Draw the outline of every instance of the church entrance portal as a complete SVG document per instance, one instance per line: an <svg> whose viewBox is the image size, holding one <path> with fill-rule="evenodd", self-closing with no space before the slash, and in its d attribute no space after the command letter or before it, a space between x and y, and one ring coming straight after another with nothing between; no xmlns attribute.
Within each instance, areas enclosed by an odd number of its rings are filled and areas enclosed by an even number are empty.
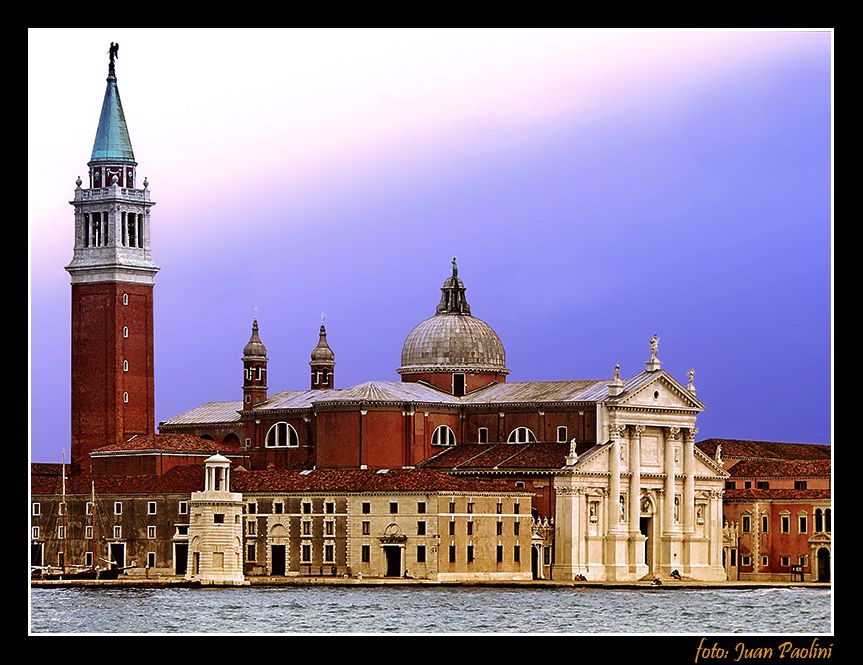
<svg viewBox="0 0 863 665"><path fill-rule="evenodd" d="M175 543L174 557L175 565L175 575L186 575L188 564L188 543Z"/></svg>
<svg viewBox="0 0 863 665"><path fill-rule="evenodd" d="M401 577L402 573L401 566L401 547L389 545L383 547L386 556L387 566L386 576L391 577Z"/></svg>
<svg viewBox="0 0 863 665"><path fill-rule="evenodd" d="M652 540L651 536L652 522L652 517L640 517L640 532L646 538L644 542L644 561L649 571L653 571Z"/></svg>
<svg viewBox="0 0 863 665"><path fill-rule="evenodd" d="M277 576L282 576L286 575L286 545L272 545L271 549L272 575Z"/></svg>
<svg viewBox="0 0 863 665"><path fill-rule="evenodd" d="M817 581L830 581L830 556L829 551L825 548L818 549L817 558Z"/></svg>

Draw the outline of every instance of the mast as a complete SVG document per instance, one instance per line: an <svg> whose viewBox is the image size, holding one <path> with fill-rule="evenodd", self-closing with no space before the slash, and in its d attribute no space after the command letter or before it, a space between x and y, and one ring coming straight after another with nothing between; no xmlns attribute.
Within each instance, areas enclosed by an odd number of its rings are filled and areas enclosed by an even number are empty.
<svg viewBox="0 0 863 665"><path fill-rule="evenodd" d="M91 479L91 555L92 567L96 568L96 557L95 555L97 550L96 541L96 514L95 491L95 487L94 480Z"/></svg>
<svg viewBox="0 0 863 665"><path fill-rule="evenodd" d="M67 517L66 494L65 456L65 451L61 451L62 463L62 495L60 507L61 519L63 530L64 542L67 538ZM66 567L66 551L65 542L61 543L63 547L62 572L65 573Z"/></svg>

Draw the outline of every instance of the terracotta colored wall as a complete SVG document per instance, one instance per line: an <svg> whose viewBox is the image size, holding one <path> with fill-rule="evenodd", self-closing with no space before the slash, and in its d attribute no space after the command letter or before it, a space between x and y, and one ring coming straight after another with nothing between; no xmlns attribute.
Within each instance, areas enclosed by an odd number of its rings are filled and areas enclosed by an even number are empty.
<svg viewBox="0 0 863 665"><path fill-rule="evenodd" d="M90 450L123 441L135 434L154 433L153 339L153 294L151 286L111 283L98 284L77 284L72 286L72 460L86 466ZM128 293L128 305L122 305L122 295ZM129 372L123 372L123 360L128 360ZM123 337L123 326L128 327L128 337ZM128 403L123 402L123 392L128 392Z"/></svg>
<svg viewBox="0 0 863 665"><path fill-rule="evenodd" d="M424 381L449 394L452 394L453 380L453 372L444 372L430 373L410 373L401 375L402 382L415 382ZM466 392L471 392L487 386L495 382L501 383L506 381L506 374L470 373L465 373Z"/></svg>
<svg viewBox="0 0 863 665"><path fill-rule="evenodd" d="M356 467L360 466L360 416L359 411L318 411L316 417L316 432L318 444L316 451L316 463L319 468Z"/></svg>

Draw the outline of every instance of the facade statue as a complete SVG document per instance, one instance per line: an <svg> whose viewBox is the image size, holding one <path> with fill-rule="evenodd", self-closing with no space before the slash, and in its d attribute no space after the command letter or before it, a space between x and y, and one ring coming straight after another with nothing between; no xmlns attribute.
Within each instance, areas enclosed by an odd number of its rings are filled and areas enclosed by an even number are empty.
<svg viewBox="0 0 863 665"><path fill-rule="evenodd" d="M658 334L654 334L654 336L650 339L651 361L655 361L657 359L658 347L659 340L658 339Z"/></svg>

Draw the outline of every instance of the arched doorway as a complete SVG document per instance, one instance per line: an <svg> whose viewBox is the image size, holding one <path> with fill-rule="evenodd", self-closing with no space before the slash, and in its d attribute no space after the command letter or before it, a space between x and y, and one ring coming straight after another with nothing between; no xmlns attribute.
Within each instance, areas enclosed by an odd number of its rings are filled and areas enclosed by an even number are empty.
<svg viewBox="0 0 863 665"><path fill-rule="evenodd" d="M821 547L817 553L817 581L830 581L830 554L827 548Z"/></svg>

